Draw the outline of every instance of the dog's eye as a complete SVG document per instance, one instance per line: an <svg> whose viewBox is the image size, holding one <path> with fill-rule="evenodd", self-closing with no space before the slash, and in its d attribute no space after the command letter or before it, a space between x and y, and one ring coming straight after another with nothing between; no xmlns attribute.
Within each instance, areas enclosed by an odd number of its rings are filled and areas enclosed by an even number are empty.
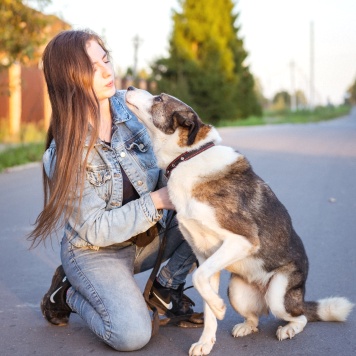
<svg viewBox="0 0 356 356"><path fill-rule="evenodd" d="M156 96L154 99L155 102L162 102L163 101L161 97L160 96Z"/></svg>

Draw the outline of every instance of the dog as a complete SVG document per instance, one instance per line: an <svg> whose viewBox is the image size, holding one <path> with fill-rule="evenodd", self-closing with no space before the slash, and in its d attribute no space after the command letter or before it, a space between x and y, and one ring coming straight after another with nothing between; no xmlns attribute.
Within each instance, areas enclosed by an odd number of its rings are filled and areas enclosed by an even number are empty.
<svg viewBox="0 0 356 356"><path fill-rule="evenodd" d="M230 147L217 144L222 140L213 125L204 124L195 111L177 98L163 93L155 96L146 91L129 87L125 95L126 105L148 129L159 167L166 171L168 179L167 187L170 198L176 209L179 228L196 255L199 265L192 278L194 286L204 300L204 329L198 342L193 344L188 352L190 356L209 355L216 340L217 319L223 319L227 307L218 293L220 271L225 269L231 273L227 295L234 310L244 317L244 322L234 326L231 333L235 337L241 337L258 331L259 316L270 312L278 318L287 321L286 326L279 326L276 335L279 340L291 338L303 331L308 321L345 321L354 305L344 297L337 297L311 302L304 300L306 282L308 271L308 259L302 241L293 228L289 213L270 188L253 170L248 160L241 154Z"/></svg>

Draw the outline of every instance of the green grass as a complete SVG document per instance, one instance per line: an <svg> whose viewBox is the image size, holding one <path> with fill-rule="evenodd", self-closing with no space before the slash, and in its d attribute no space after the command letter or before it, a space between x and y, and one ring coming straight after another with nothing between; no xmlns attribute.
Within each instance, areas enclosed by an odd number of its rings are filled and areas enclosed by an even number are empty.
<svg viewBox="0 0 356 356"><path fill-rule="evenodd" d="M260 117L252 116L244 119L232 120L222 120L215 126L219 127L238 126L248 126L265 125L267 124L266 119L263 117Z"/></svg>
<svg viewBox="0 0 356 356"><path fill-rule="evenodd" d="M10 147L0 152L0 172L7 168L27 163L40 161L44 152L44 143L43 142L39 143L34 143L22 144L14 147Z"/></svg>
<svg viewBox="0 0 356 356"><path fill-rule="evenodd" d="M293 112L289 111L282 113L277 113L269 112L271 113L266 112L266 116L270 122L267 123L307 123L323 121L332 119L346 115L350 112L350 107L345 105L337 107L316 107L313 111L307 110L301 110Z"/></svg>
<svg viewBox="0 0 356 356"><path fill-rule="evenodd" d="M245 119L233 120L222 120L218 123L217 127L236 126L248 126L257 125L276 124L291 123L295 124L300 123L309 123L323 121L332 119L346 115L350 112L350 107L345 105L337 107L318 107L313 110L301 110L293 112L289 111L277 112L270 111L266 111L262 117L256 117L252 116Z"/></svg>

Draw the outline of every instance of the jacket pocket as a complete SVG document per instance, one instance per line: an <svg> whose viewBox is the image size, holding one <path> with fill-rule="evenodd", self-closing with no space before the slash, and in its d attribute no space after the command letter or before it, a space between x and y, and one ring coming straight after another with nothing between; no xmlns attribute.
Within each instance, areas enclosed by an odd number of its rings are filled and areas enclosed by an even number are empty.
<svg viewBox="0 0 356 356"><path fill-rule="evenodd" d="M87 166L86 171L86 175L87 179L96 191L99 197L108 202L109 197L109 193L111 189L111 174L107 166L103 165L101 166Z"/></svg>
<svg viewBox="0 0 356 356"><path fill-rule="evenodd" d="M125 146L126 150L130 153L136 162L144 169L148 169L157 166L157 162L154 154L152 145L149 137L147 133L143 133L142 135L136 136L129 141L125 142Z"/></svg>

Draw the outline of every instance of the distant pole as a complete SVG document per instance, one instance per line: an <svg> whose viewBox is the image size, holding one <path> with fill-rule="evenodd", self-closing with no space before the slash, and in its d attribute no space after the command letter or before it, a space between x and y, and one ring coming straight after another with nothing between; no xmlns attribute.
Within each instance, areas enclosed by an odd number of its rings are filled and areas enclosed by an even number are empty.
<svg viewBox="0 0 356 356"><path fill-rule="evenodd" d="M310 93L309 106L312 111L314 108L314 25L313 20L310 24Z"/></svg>
<svg viewBox="0 0 356 356"><path fill-rule="evenodd" d="M290 62L291 78L291 111L296 111L296 100L295 83L295 65L294 61L292 61Z"/></svg>
<svg viewBox="0 0 356 356"><path fill-rule="evenodd" d="M137 74L138 56L138 49L140 45L142 42L138 35L137 35L133 38L134 50L134 55L133 72L133 76L135 80L137 78Z"/></svg>

